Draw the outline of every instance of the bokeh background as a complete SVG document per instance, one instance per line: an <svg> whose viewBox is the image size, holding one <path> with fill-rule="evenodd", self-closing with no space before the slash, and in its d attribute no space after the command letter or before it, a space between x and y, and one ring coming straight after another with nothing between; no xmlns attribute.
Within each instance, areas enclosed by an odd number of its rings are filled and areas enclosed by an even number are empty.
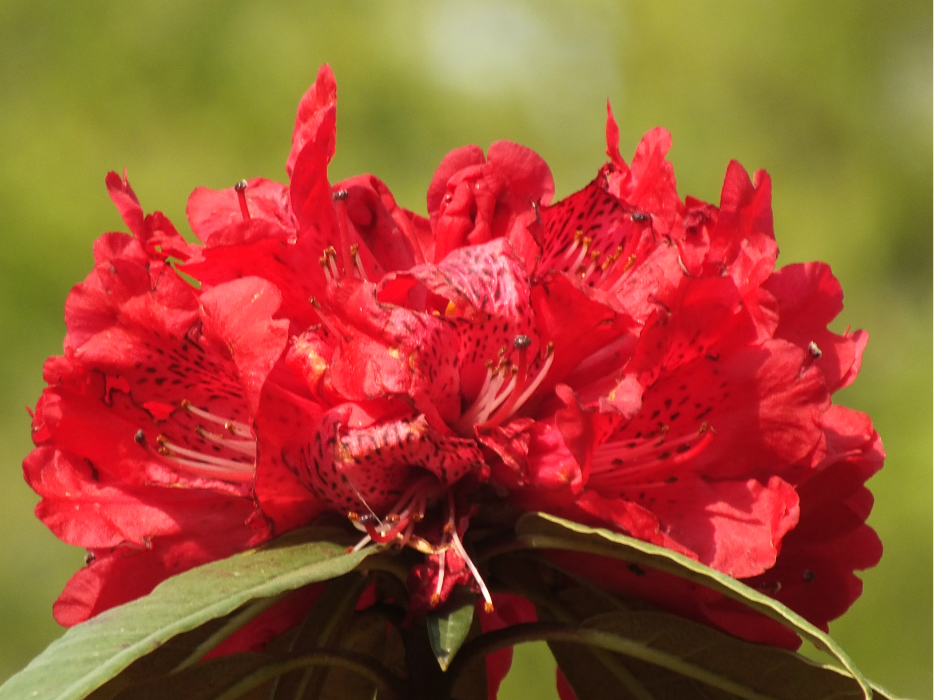
<svg viewBox="0 0 934 700"><path fill-rule="evenodd" d="M868 676L904 696L931 698L932 680L932 318L932 3L871 0L752 2L550 0L546 1L354 0L339 3L249 0L163 0L159 2L8 0L0 2L0 681L20 668L61 632L49 609L68 576L82 564L83 552L64 546L31 516L36 499L21 479L20 461L30 448L28 412L41 390L41 361L62 349L64 296L91 268L91 243L101 232L123 228L103 186L106 171L126 167L145 210L163 209L183 231L186 196L196 186L226 187L243 177L283 178L296 104L323 62L331 62L339 83L338 150L331 179L372 171L384 179L404 206L424 213L424 193L435 166L449 149L507 138L535 148L552 166L560 197L585 185L603 162L605 101L609 97L621 127L623 156L629 159L642 133L659 123L672 130L679 191L716 202L728 160L771 172L780 263L820 259L830 262L846 290L846 308L835 327L867 327L871 338L861 377L836 400L872 414L889 454L886 468L870 482L878 503L870 519L887 547L881 565L865 574L865 594L831 630ZM538 646L522 647L503 697L554 698L552 665Z"/></svg>

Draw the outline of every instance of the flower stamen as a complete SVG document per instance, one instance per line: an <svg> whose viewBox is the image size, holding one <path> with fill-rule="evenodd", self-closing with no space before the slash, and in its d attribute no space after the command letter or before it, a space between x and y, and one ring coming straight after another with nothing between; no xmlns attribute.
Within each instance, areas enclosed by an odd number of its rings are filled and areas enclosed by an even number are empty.
<svg viewBox="0 0 934 700"><path fill-rule="evenodd" d="M490 593L481 575L467 553L456 531L452 534L452 540L453 548L457 554L463 558L467 566L478 585L485 601L484 608L487 613L494 612L494 607Z"/></svg>
<svg viewBox="0 0 934 700"><path fill-rule="evenodd" d="M199 408L195 406L187 399L181 400L181 407L188 412L203 419L223 426L225 430L237 437L255 440L252 430L248 424L222 417Z"/></svg>
<svg viewBox="0 0 934 700"><path fill-rule="evenodd" d="M243 221L249 221L251 217L249 210L245 193L248 183L245 179L241 179L234 187L236 193L238 198L241 213Z"/></svg>
<svg viewBox="0 0 934 700"><path fill-rule="evenodd" d="M231 481L251 481L254 475L255 467L253 463L240 462L236 460L209 455L174 444L164 435L160 434L156 439L157 447L155 451L175 463L188 467L190 471L199 475Z"/></svg>
<svg viewBox="0 0 934 700"><path fill-rule="evenodd" d="M329 246L324 249L322 257L318 258L321 265L328 283L337 282L341 277L337 265L337 252L333 246Z"/></svg>
<svg viewBox="0 0 934 700"><path fill-rule="evenodd" d="M446 550L442 549L438 554L438 563L439 567L435 590L432 595L430 600L431 606L437 606L441 601L441 595L443 588L443 583L445 570Z"/></svg>
<svg viewBox="0 0 934 700"><path fill-rule="evenodd" d="M201 426L198 426L195 431L202 437L212 442L216 443L236 452L250 457L255 459L256 455L256 445L254 440L249 440L230 438L215 433L211 433Z"/></svg>
<svg viewBox="0 0 934 700"><path fill-rule="evenodd" d="M554 346L551 341L546 345L544 359L531 381L527 353L532 341L528 336L518 335L515 339L513 345L517 352L517 364L513 364L508 360L500 359L497 363L487 362L488 374L474 402L464 413L458 423L461 434L472 434L473 426L479 424L488 424L497 425L515 415L535 392L544 380L554 360Z"/></svg>
<svg viewBox="0 0 934 700"><path fill-rule="evenodd" d="M222 447L235 456L222 456L184 447L164 434L159 434L155 439L156 446L149 444L144 429L139 429L134 436L135 441L154 456L167 459L175 466L185 467L184 471L199 476L237 482L247 482L252 480L255 474L256 442L252 430L244 423L226 418L198 408L186 399L181 402L181 407L188 413L211 423L223 426L228 434L213 433L201 425L195 426L194 431L199 438L215 445L212 449L219 452ZM242 461L239 456L246 457L250 461Z"/></svg>

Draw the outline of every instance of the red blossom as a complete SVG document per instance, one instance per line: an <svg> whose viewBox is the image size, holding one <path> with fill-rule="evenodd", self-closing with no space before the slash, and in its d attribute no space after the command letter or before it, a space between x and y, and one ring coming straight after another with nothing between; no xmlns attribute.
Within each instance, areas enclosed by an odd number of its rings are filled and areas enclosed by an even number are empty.
<svg viewBox="0 0 934 700"><path fill-rule="evenodd" d="M843 306L839 284L821 263L776 269L768 175L729 164L719 207L677 195L666 130L648 132L629 167L620 155L618 127L608 116L608 162L588 187L552 205L553 179L537 154L510 142L460 148L443 159L427 192L428 219L399 207L386 186L370 174L330 185L326 170L335 148L336 87L327 66L299 105L286 186L256 178L222 191L195 189L188 203L189 222L203 245L188 245L160 213L145 217L124 176L108 175L107 185L133 236L109 233L95 244L95 270L68 296L64 357L50 358L34 422L36 449L24 462L27 481L43 498L36 513L63 540L90 549L92 562L72 579L56 606L56 618L68 625L145 593L169 575L249 547L333 511L348 518L366 542L413 547L426 555L408 578L413 611L443 602L455 584L473 586L494 603L464 543L472 517L490 498L612 529L677 551L770 593L821 626L843 612L861 592L853 572L876 564L882 549L865 520L872 502L863 484L883 463L881 444L866 416L831 405L831 393L855 379L867 334L835 334L826 328ZM731 601L670 576L562 553L559 562L607 588L644 599L751 639L793 646L792 635ZM483 627L534 619L527 603L511 602ZM289 624L282 613L262 632L244 636L243 649ZM490 660L491 693L502 676L501 655ZM176 270L176 265L201 284L193 288Z"/></svg>

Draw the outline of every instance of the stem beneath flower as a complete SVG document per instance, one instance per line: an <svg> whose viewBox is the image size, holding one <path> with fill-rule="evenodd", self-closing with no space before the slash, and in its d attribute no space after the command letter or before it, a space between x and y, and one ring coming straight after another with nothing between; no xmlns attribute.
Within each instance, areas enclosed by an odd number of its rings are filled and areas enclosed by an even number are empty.
<svg viewBox="0 0 934 700"><path fill-rule="evenodd" d="M505 571L498 571L498 578L506 584L509 592L520 595L535 604L540 618L544 616L544 621L552 621L567 624L578 625L583 619L549 590L527 586L521 576L504 575ZM628 692L636 700L656 700L644 685L629 669L620 658L602 649L591 647L590 652L604 667ZM616 596L565 570L544 558L533 554L524 553L519 555L519 559L541 566L547 566L576 581L591 596L601 600L613 611L627 611L631 609L622 603ZM536 576L535 581L541 581L542 577Z"/></svg>
<svg viewBox="0 0 934 700"><path fill-rule="evenodd" d="M288 651L296 656L320 649L331 649L336 648L361 594L372 581L372 576L361 576L355 572L329 581L304 620ZM328 677L329 668L317 666L304 669L304 673L294 673L278 677L269 696L274 700L300 699L308 695L316 698Z"/></svg>

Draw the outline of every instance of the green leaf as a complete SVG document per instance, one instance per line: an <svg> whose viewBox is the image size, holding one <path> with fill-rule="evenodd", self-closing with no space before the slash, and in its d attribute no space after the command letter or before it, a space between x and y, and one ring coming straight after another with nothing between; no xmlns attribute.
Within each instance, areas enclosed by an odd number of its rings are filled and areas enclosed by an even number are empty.
<svg viewBox="0 0 934 700"><path fill-rule="evenodd" d="M277 600L277 597L255 601L230 615L210 621L191 631L176 636L166 642L153 652L135 661L117 675L99 687L88 696L88 700L110 700L127 688L165 677L184 668L190 658L197 655L197 660L205 655L204 646L211 638L215 638L225 628L229 628L234 620L242 615L243 611L268 600Z"/></svg>
<svg viewBox="0 0 934 700"><path fill-rule="evenodd" d="M244 654L224 655L189 667L175 674L152 679L124 690L116 696L116 700L161 700L168 698L175 700L210 700L218 694L246 676L269 663L271 659L261 654Z"/></svg>
<svg viewBox="0 0 934 700"><path fill-rule="evenodd" d="M431 612L427 617L428 634L432 649L442 670L446 671L454 657L466 639L470 632L474 617L476 596L463 588L457 587L442 609Z"/></svg>
<svg viewBox="0 0 934 700"><path fill-rule="evenodd" d="M614 558L666 572L703 585L736 600L792 629L803 638L834 656L857 682L865 698L872 698L870 684L857 669L846 653L827 635L799 615L775 600L741 583L735 579L670 550L604 529L593 528L543 513L530 513L521 517L515 526L519 543L533 549L554 549L575 551Z"/></svg>
<svg viewBox="0 0 934 700"><path fill-rule="evenodd" d="M347 554L348 539L345 531L334 528L309 528L273 542L267 546L199 567L164 581L147 596L107 611L71 629L0 688L0 700L39 698L51 700L76 700L85 696L118 674L134 661L152 652L176 635L192 630L209 621L229 614L251 600L268 597L348 573L377 550L373 546Z"/></svg>
<svg viewBox="0 0 934 700"><path fill-rule="evenodd" d="M814 663L800 655L780 648L746 642L699 623L672 614L656 611L631 611L601 614L584 621L579 629L611 634L619 640L619 650L627 655L626 666L647 694L642 697L658 700L704 700L710 697L710 689L715 688L733 698L748 700L854 700L864 697L863 690L855 679L834 667ZM568 668L568 679L576 691L580 685L589 686L595 678ZM621 687L602 697L635 697ZM601 697L585 692L578 695L581 699ZM607 678L603 678L602 692L607 692Z"/></svg>

